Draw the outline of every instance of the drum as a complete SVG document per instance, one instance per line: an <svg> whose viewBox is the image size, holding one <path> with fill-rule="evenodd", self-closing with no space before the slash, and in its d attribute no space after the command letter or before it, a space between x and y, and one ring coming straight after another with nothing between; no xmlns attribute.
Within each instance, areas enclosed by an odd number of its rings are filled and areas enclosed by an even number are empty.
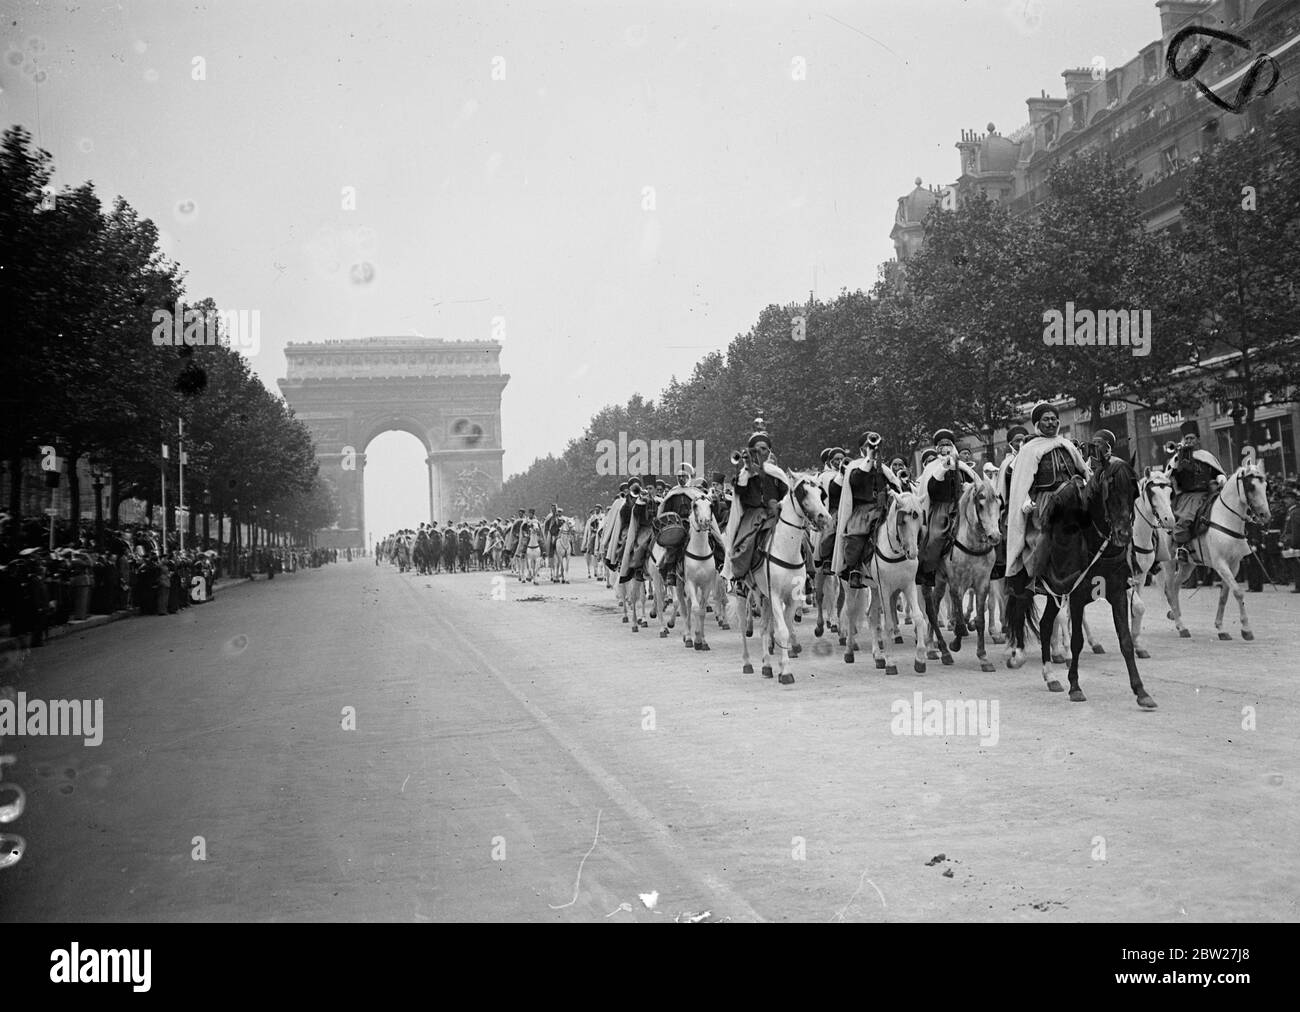
<svg viewBox="0 0 1300 1012"><path fill-rule="evenodd" d="M661 546L667 548L680 547L687 539L687 531L684 523L676 513L670 512L665 514L659 519L656 537L657 543Z"/></svg>

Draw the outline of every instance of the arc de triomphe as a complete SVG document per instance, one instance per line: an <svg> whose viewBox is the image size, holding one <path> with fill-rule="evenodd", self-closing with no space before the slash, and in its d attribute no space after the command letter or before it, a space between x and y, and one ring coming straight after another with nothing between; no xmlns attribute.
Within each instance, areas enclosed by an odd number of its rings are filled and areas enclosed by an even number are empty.
<svg viewBox="0 0 1300 1012"><path fill-rule="evenodd" d="M327 547L365 546L364 495L365 450L372 439L385 431L400 430L414 434L426 448L431 518L442 522L481 515L487 497L500 489L503 481L500 415L501 394L510 377L500 371L498 342L457 342L411 337L371 337L287 344L286 378L277 381L284 398L313 433L321 475L334 486L340 505L338 528L319 532L318 544Z"/></svg>

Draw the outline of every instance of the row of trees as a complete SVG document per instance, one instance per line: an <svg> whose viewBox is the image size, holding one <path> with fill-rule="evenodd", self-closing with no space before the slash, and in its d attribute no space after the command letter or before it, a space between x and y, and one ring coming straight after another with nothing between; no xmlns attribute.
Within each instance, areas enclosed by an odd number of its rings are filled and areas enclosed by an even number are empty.
<svg viewBox="0 0 1300 1012"><path fill-rule="evenodd" d="M0 452L9 473L11 532L19 537L23 482L42 446L55 447L68 481L72 517L80 516L82 494L75 464L84 457L112 478L111 521L127 497L159 502L161 443L175 445L179 419L186 429L187 488L208 491L206 504L188 495L197 508L219 515L254 506L281 514L284 528L307 532L333 522L337 511L331 492L319 477L311 436L289 407L254 378L245 359L227 345L156 346L154 312L185 302L183 272L158 249L158 230L119 196L106 211L90 182L53 194L51 155L33 147L29 132L13 126L0 143L0 295L7 339L3 350L7 382L0 396ZM214 313L217 307L207 299L191 308Z"/></svg>
<svg viewBox="0 0 1300 1012"><path fill-rule="evenodd" d="M1068 397L1100 419L1105 401L1121 401L1156 410L1180 410L1208 399L1239 404L1241 425L1250 432L1259 406L1295 400L1300 359L1300 112L1288 110L1271 117L1266 127L1217 146L1191 167L1185 180L1181 231L1153 233L1144 225L1138 180L1129 169L1097 151L1058 163L1049 177L1049 196L1033 217L1012 217L1005 206L974 196L954 211L931 209L921 250L903 264L887 263L871 293L843 291L835 301L767 307L750 330L699 362L687 382L672 381L655 402L635 395L626 405L603 408L560 456L548 456L509 480L488 508L493 515L557 501L578 511L609 497L616 480L596 473L596 443L625 431L629 438L704 439L708 468L728 471L731 449L743 445L754 417L763 416L783 465L811 466L823 446L851 442L864 426L882 433L887 451L909 455L943 425L990 443L992 432L1020 420L1024 404L1045 397ZM1078 309L1151 311L1150 353L1123 347L1055 346L1045 343L1045 310L1065 311L1067 301ZM806 341L792 340L792 319L805 318Z"/></svg>

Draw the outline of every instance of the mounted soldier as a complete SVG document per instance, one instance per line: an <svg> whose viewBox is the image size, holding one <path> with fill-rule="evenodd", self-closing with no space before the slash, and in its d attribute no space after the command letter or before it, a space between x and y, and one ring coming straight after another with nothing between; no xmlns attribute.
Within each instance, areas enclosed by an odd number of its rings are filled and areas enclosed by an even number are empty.
<svg viewBox="0 0 1300 1012"><path fill-rule="evenodd" d="M903 491L915 491L915 483L910 474L905 458L901 455L896 455L889 461L889 467L897 479Z"/></svg>
<svg viewBox="0 0 1300 1012"><path fill-rule="evenodd" d="M823 468L818 477L818 483L826 500L827 509L831 516L837 517L843 488L844 470L847 464L848 451L841 447L836 446L823 449L820 455ZM828 530L821 535L818 544L815 565L827 572L831 572L835 546L837 539L835 531Z"/></svg>
<svg viewBox="0 0 1300 1012"><path fill-rule="evenodd" d="M778 521L781 502L791 489L789 476L771 461L771 438L762 428L762 418L755 419L756 429L749 438L745 451L734 456L732 461L743 466L733 483L734 498L726 533L727 548L723 569L723 577L731 581L732 592L739 596L747 595L746 579L768 534Z"/></svg>
<svg viewBox="0 0 1300 1012"><path fill-rule="evenodd" d="M1172 503L1176 524L1173 537L1178 549L1178 561L1186 561L1188 557L1186 545L1195 537L1198 515L1225 479L1225 472L1214 455L1200 446L1199 426L1195 420L1186 420L1181 425L1182 441L1173 461L1171 479L1174 489Z"/></svg>
<svg viewBox="0 0 1300 1012"><path fill-rule="evenodd" d="M881 437L873 431L864 431L858 440L859 458L847 464L842 481L843 489L838 504L835 540L832 557L832 571L847 581L853 589L865 588L863 571L874 551L875 533L889 506L889 492L901 493L904 489L894 472L877 459Z"/></svg>
<svg viewBox="0 0 1300 1012"><path fill-rule="evenodd" d="M656 512L656 535L659 543L664 549L660 565L660 572L665 584L671 588L677 585L677 571L682 562L687 538L687 526L694 501L705 494L701 489L693 484L694 468L688 463L684 462L679 465L676 476L677 484L667 491Z"/></svg>
<svg viewBox="0 0 1300 1012"><path fill-rule="evenodd" d="M978 481L978 476L970 465L962 461L957 450L953 430L940 428L932 436L937 456L926 464L917 482L918 493L926 503L926 514L919 547L918 580L928 586L933 586L936 571L955 534L957 508L965 484Z"/></svg>
<svg viewBox="0 0 1300 1012"><path fill-rule="evenodd" d="M1082 488L1088 473L1084 459L1073 442L1059 433L1059 414L1048 402L1039 402L1032 411L1030 420L1037 433L1021 445L1012 470L1008 503L1008 539L1006 573L1009 577L1026 570L1030 578L1036 577L1046 561L1048 546L1042 537L1045 506L1050 505L1051 495L1071 481ZM1028 559L1021 558L1027 548L1030 554Z"/></svg>

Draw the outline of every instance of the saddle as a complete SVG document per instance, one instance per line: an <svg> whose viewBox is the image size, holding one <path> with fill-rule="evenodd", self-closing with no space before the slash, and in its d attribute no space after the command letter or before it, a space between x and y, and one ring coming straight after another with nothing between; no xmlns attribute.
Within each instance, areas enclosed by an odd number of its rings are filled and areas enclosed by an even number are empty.
<svg viewBox="0 0 1300 1012"><path fill-rule="evenodd" d="M1210 518L1213 507L1219 498L1218 492L1207 495L1194 515L1190 529L1191 539L1195 540L1205 533L1210 528Z"/></svg>

